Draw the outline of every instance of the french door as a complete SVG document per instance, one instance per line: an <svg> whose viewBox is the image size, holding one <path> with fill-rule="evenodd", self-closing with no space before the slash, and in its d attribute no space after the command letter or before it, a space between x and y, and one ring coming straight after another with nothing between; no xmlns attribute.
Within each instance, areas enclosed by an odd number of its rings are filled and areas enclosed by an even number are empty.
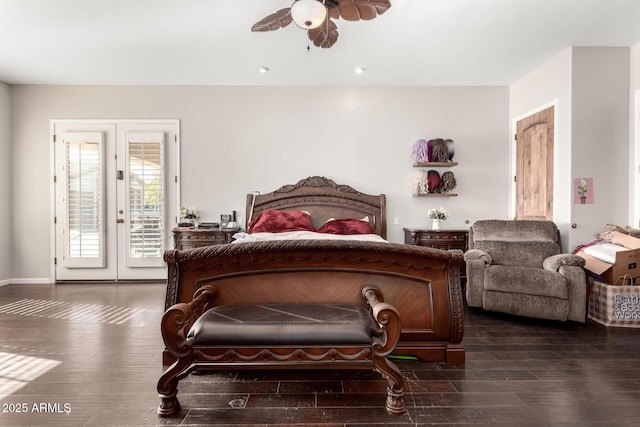
<svg viewBox="0 0 640 427"><path fill-rule="evenodd" d="M177 177L178 121L98 121L52 121L55 164L54 190L55 194L55 280L117 280L164 279L166 275L162 254L170 243L170 228L176 215L177 180L168 177Z"/></svg>

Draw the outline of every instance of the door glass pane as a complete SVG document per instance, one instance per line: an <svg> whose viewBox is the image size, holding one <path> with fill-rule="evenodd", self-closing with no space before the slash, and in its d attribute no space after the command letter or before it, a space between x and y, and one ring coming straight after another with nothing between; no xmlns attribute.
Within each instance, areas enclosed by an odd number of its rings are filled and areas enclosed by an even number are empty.
<svg viewBox="0 0 640 427"><path fill-rule="evenodd" d="M128 144L128 202L129 224L129 252L130 266L149 266L142 262L136 262L135 259L150 259L158 260L161 256L164 249L164 178L162 134L158 134L156 139L142 138L130 138Z"/></svg>
<svg viewBox="0 0 640 427"><path fill-rule="evenodd" d="M64 261L68 267L102 267L104 263L103 242L104 237L103 210L103 174L102 141L99 137L94 140L71 139L65 140L66 158L66 195L67 201L65 245L65 257Z"/></svg>

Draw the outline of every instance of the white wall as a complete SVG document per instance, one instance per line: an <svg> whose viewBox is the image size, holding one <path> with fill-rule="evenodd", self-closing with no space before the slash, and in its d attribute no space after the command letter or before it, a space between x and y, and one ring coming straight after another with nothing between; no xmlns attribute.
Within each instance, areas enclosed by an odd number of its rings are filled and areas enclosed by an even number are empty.
<svg viewBox="0 0 640 427"><path fill-rule="evenodd" d="M631 172L629 181L630 189L630 202L629 211L630 225L636 228L640 227L640 128L640 42L630 48L630 140L631 141L629 155Z"/></svg>
<svg viewBox="0 0 640 427"><path fill-rule="evenodd" d="M565 250L573 250L576 246L592 240L598 232L606 231L606 223L627 224L629 208L629 48L572 47L562 52L553 59L511 86L510 99L510 114L513 119L545 105L552 104L556 106L556 127L554 181L554 219L561 230ZM594 181L594 203L587 205L573 204L573 180L577 177L592 177Z"/></svg>
<svg viewBox="0 0 640 427"><path fill-rule="evenodd" d="M571 86L572 53L571 49L566 49L551 60L512 85L510 89L510 117L514 119L527 115L544 107L554 105L555 115L555 135L554 148L555 152L554 173L554 219L562 234L562 238L565 249L569 247L571 239L571 206L570 196L572 135L571 122L572 113ZM514 140L510 146L512 154L516 148ZM515 134L515 127L512 127L511 134ZM514 168L511 175L515 175ZM512 200L511 205L516 205Z"/></svg>
<svg viewBox="0 0 640 427"><path fill-rule="evenodd" d="M13 88L14 192L14 213L20 212L20 220L14 224L14 275L18 278L48 278L51 258L49 236L51 225L49 151L49 120L66 118L181 119L182 204L198 206L203 220L218 220L220 214L234 210L243 213L246 194L253 190L267 192L311 175L322 175L369 193L386 193L388 201L388 239L397 242L403 241L402 226L427 226L426 210L444 205L452 215L445 226L459 228L480 218L507 218L509 182L509 89L505 87L452 87L363 88L333 87L219 87L197 86L162 87L146 86L17 86ZM457 198L411 198L411 147L418 138L448 137L455 140L458 166L452 169L458 181ZM399 217L399 225L393 225L393 217Z"/></svg>
<svg viewBox="0 0 640 427"><path fill-rule="evenodd" d="M585 243L606 229L606 224L610 223L625 226L629 223L629 149L630 145L629 132L629 48L618 48L573 47L572 80L572 172L574 177L593 177L594 189L594 203L587 205L573 204L572 218L583 231L584 241L575 243Z"/></svg>
<svg viewBox="0 0 640 427"><path fill-rule="evenodd" d="M12 151L11 140L11 91L10 86L4 83L0 82L0 153L4 153L0 157L0 201L0 224L4 224L4 238L0 239L0 285L7 283L13 276L12 261L13 263L11 233L12 235L12 178L11 155Z"/></svg>

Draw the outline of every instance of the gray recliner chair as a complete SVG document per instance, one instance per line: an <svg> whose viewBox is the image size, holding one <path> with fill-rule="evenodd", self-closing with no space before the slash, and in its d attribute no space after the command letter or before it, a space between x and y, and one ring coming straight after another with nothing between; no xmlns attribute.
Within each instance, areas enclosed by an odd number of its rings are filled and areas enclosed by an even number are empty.
<svg viewBox="0 0 640 427"><path fill-rule="evenodd" d="M529 317L562 321L571 320L585 323L586 309L586 278L583 268L584 260L576 255L562 254L559 232L555 223L548 221L510 220L479 220L472 225L469 235L469 249L464 255L467 276L466 295L468 305L472 307L480 307L487 310Z"/></svg>

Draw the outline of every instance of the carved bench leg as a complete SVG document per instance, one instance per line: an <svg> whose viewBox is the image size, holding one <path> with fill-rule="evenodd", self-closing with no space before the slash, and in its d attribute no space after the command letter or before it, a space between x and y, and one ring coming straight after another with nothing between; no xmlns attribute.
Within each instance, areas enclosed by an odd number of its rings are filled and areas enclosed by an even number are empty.
<svg viewBox="0 0 640 427"><path fill-rule="evenodd" d="M159 406L157 411L158 415L165 417L172 415L180 411L181 407L179 402L177 398L177 388L173 395L166 395L160 394L161 402Z"/></svg>
<svg viewBox="0 0 640 427"><path fill-rule="evenodd" d="M388 382L387 393L386 408L389 413L395 415L401 415L405 412L406 408L404 400L404 380L400 371L394 363L390 361L385 357L374 357L373 361L375 368Z"/></svg>
<svg viewBox="0 0 640 427"><path fill-rule="evenodd" d="M180 359L173 364L160 378L158 382L157 388L161 402L157 411L158 415L163 416L169 416L177 413L180 409L180 404L177 398L178 377L184 376L191 362L191 357L183 359Z"/></svg>

